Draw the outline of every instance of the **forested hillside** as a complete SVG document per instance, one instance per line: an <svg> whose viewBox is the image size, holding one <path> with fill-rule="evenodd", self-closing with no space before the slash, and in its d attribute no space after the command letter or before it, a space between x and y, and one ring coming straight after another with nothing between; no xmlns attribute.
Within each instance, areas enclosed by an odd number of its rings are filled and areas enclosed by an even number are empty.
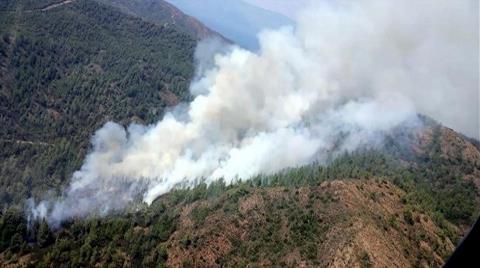
<svg viewBox="0 0 480 268"><path fill-rule="evenodd" d="M196 19L183 13L172 5L162 0L97 0L118 8L125 12L139 17L147 21L165 26L175 27L180 30L190 34L193 38L198 39L206 38L215 36L221 38L223 38L220 35L206 27Z"/></svg>
<svg viewBox="0 0 480 268"><path fill-rule="evenodd" d="M192 189L176 190L159 198L149 207L145 206L104 218L92 218L65 222L58 230L51 230L45 222L36 223L30 229L22 211L11 209L3 214L0 222L1 248L0 262L5 265L36 266L72 266L151 267L157 266L210 267L234 266L245 267L253 265L270 266L326 266L335 265L346 267L398 266L403 267L413 266L440 267L448 257L478 215L480 204L478 188L475 184L480 167L480 151L478 146L451 130L426 120L426 127L420 133L401 130L389 136L382 147L344 154L326 165L314 164L304 167L286 170L271 176L261 176L229 186L220 180L208 186L202 183Z"/></svg>
<svg viewBox="0 0 480 268"><path fill-rule="evenodd" d="M0 6L0 151L0 267L7 267L270 267L339 267L440 267L480 213L480 143L422 116L420 127L400 126L377 145L344 153L323 163L288 169L273 175L261 175L228 185L222 180L207 184L200 182L191 189L178 188L158 198L149 206L142 202L133 203L125 210L109 216L71 219L54 228L45 220L37 222L30 219L25 207L26 198L58 194L81 164L88 150L92 133L110 119L125 125L134 122L149 124L161 118L166 108L190 99L187 88L194 72L193 54L197 38L212 33L196 21L158 0L145 0L138 6L124 0L2 0Z"/></svg>
<svg viewBox="0 0 480 268"><path fill-rule="evenodd" d="M78 0L43 11L42 9L57 1L12 1L1 1L0 14L0 117L0 201L3 206L18 204L28 196L42 194L51 189L58 189L80 165L88 147L90 138L94 131L108 120L126 123L135 122L152 123L161 116L165 108L188 98L187 88L193 72L193 52L196 42L192 37L168 26L159 26L125 14L114 8L89 0Z"/></svg>

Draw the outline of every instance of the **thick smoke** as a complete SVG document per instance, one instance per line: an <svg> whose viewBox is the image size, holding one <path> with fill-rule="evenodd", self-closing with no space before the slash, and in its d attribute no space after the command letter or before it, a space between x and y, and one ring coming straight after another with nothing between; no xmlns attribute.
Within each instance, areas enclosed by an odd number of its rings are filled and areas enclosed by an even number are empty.
<svg viewBox="0 0 480 268"><path fill-rule="evenodd" d="M254 53L235 47L223 49L212 58L206 56L217 50L205 43L198 49L199 71L190 89L195 99L184 109L167 113L159 123L147 126L133 124L126 129L116 123L108 123L92 137L93 151L87 156L81 169L74 174L70 185L61 197L32 204L33 217L47 217L52 224L69 218L104 214L124 208L133 201L140 199L150 204L154 199L180 184L192 185L197 180L204 179L208 182L221 178L229 182L239 179L247 179L258 174L270 174L288 167L300 166L316 161L322 162L340 152L381 143L384 134L401 125L419 123L415 116L419 112L430 115L473 136L478 136L478 1L425 0L409 1L362 0L358 1L326 1L304 11L296 29L288 28L266 31L259 35L261 47L260 52Z"/></svg>

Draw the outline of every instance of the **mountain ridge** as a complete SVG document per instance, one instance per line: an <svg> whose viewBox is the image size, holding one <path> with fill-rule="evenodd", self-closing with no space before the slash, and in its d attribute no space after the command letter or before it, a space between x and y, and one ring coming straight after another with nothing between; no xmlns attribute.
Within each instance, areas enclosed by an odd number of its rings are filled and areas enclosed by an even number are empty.
<svg viewBox="0 0 480 268"><path fill-rule="evenodd" d="M124 12L153 23L165 26L171 25L191 35L196 39L215 38L225 39L218 33L208 28L198 20L181 12L181 11L171 4L162 0L134 0L130 1L124 0L98 0L98 1L120 9Z"/></svg>

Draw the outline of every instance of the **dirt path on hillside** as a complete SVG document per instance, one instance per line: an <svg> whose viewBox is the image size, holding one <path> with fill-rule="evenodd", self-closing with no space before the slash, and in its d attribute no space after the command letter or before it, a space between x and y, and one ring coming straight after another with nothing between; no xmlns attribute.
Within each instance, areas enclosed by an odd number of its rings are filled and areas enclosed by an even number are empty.
<svg viewBox="0 0 480 268"><path fill-rule="evenodd" d="M0 10L0 13L16 13L21 12L26 13L39 12L39 11L43 12L51 10L65 5L73 3L73 2L77 0L64 0L64 1L51 4L42 8L28 9L19 9L18 6L16 10Z"/></svg>
<svg viewBox="0 0 480 268"><path fill-rule="evenodd" d="M47 147L52 146L54 145L45 142L31 141L20 140L16 140L0 139L0 142L7 143L15 144L30 145L46 146Z"/></svg>
<svg viewBox="0 0 480 268"><path fill-rule="evenodd" d="M52 4L48 6L41 9L39 10L43 11L47 11L64 5L72 3L75 0L65 0L65 1L58 3Z"/></svg>

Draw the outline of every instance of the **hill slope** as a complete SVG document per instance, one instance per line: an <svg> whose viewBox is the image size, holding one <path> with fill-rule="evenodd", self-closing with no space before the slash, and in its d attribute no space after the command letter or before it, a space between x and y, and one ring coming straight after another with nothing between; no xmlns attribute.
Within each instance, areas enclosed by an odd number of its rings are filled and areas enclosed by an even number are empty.
<svg viewBox="0 0 480 268"><path fill-rule="evenodd" d="M400 200L406 193L387 181L363 180L351 181L337 180L322 183L318 186L294 188L278 187L255 189L247 189L236 205L236 211L229 211L228 205L230 201L228 196L220 197L220 201L198 202L184 208L180 213L178 228L167 244L168 259L167 264L172 267L190 264L197 267L246 266L254 264L259 266L304 267L318 266L349 267L363 267L373 264L380 267L408 267L416 262L431 266L440 266L445 258L453 249L453 245L427 215L417 212L410 214L410 210ZM209 211L204 219L202 211Z"/></svg>
<svg viewBox="0 0 480 268"><path fill-rule="evenodd" d="M79 219L64 223L59 230L51 231L45 222L35 224L29 230L22 211L8 210L0 217L1 248L0 262L4 265L104 266L108 265L134 267L165 265L169 267L274 266L302 267L321 266L352 267L415 266L440 267L478 215L480 206L479 192L470 176L479 171L479 166L470 164L480 152L477 146L461 135L430 122L423 131L412 133L399 132L392 135L383 148L363 150L341 156L325 166L316 164L288 170L271 176L259 176L250 180L227 186L221 181L209 185L201 184L192 189L176 190L159 198L150 206L135 204L124 213L104 218ZM437 144L449 144L449 149L462 153L451 159L444 149L438 151Z"/></svg>
<svg viewBox="0 0 480 268"><path fill-rule="evenodd" d="M222 266L423 266L440 267L480 212L480 143L426 119L422 130L400 129L387 137L382 147L365 149L342 155L324 165L313 164L227 186L221 180L208 186L202 183L192 189L179 189L159 198L149 207L142 203L135 203L123 213L101 218L73 219L52 231L46 222L29 222L21 205L27 197L45 195L47 190L60 188L83 159L92 133L108 120L149 123L159 118L166 107L188 99L187 86L193 73L192 58L195 39L169 24L154 24L126 14L119 9L92 1L21 0L1 2L0 10L0 123L4 126L0 131L0 201L4 208L0 212L0 265L4 267L51 266L55 267L116 266L134 267L171 266L217 267Z"/></svg>
<svg viewBox="0 0 480 268"><path fill-rule="evenodd" d="M147 21L161 25L175 27L189 34L196 39L201 39L215 36L220 37L219 34L211 30L194 18L183 13L172 5L162 0L97 0L99 1L113 6L119 8L126 13L139 17Z"/></svg>
<svg viewBox="0 0 480 268"><path fill-rule="evenodd" d="M156 263L163 263L169 267L226 267L254 265L258 266L307 267L314 266L365 267L369 265L406 267L418 264L438 267L453 249L453 244L426 214L419 211L413 211L400 201L407 193L387 181L369 179L365 180L338 180L322 183L318 186L293 188L287 187L271 187L265 188L235 187L215 198L198 200L191 203L174 204L175 198L170 196L163 197L149 215L155 215L150 224L135 217L126 220L119 218L74 224L56 235L57 241L51 247L52 240L43 242L47 251L37 250L25 257L30 262L42 261L46 264L77 266L99 265L104 266L111 262L128 266L150 265ZM4 254L3 262L12 264L21 260L14 257L8 260ZM131 223L140 221L137 225Z"/></svg>
<svg viewBox="0 0 480 268"><path fill-rule="evenodd" d="M125 14L114 8L88 0L79 0L45 10L41 10L59 1L23 1L2 1L3 8L0 12L0 122L3 127L0 131L0 200L3 206L19 202L28 196L45 193L48 189L57 188L78 168L86 152L90 137L96 129L109 120L126 123L133 122L153 122L161 116L165 107L176 104L188 98L188 85L193 72L193 53L196 42L193 38L169 26L158 26Z"/></svg>

